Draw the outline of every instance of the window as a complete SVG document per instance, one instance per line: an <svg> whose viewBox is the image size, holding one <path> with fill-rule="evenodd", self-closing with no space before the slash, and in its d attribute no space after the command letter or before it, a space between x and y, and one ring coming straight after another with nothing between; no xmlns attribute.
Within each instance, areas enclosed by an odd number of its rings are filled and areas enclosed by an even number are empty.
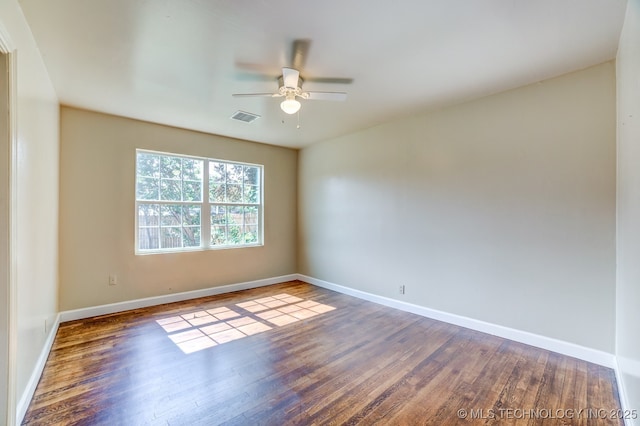
<svg viewBox="0 0 640 426"><path fill-rule="evenodd" d="M136 165L136 252L141 253L252 246L262 245L262 182L263 166L246 164L138 150Z"/></svg>

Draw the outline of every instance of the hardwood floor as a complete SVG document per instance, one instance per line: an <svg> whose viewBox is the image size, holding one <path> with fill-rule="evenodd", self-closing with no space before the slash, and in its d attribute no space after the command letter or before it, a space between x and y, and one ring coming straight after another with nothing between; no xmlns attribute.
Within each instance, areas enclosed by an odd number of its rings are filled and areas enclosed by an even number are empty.
<svg viewBox="0 0 640 426"><path fill-rule="evenodd" d="M291 282L256 289L147 308L61 324L43 374L22 424L29 425L191 425L380 424L399 425L434 424L623 425L615 416L620 408L613 370L590 363L485 334L414 315L299 282Z"/></svg>

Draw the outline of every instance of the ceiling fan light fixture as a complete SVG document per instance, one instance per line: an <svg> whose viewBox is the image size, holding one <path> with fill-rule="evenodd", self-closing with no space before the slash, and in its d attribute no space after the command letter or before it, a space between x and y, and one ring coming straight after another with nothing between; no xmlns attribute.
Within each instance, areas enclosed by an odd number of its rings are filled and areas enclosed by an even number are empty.
<svg viewBox="0 0 640 426"><path fill-rule="evenodd" d="M299 111L300 107L301 107L301 103L295 99L295 96L287 96L287 98L280 104L281 108L285 113L290 114L294 114Z"/></svg>

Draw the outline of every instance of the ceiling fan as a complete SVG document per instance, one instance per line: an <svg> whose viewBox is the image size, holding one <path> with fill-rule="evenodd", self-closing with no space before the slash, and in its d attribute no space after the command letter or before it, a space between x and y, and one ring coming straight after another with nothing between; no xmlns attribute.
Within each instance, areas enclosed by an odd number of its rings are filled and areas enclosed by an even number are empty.
<svg viewBox="0 0 640 426"><path fill-rule="evenodd" d="M282 97L286 98L280 104L282 110L288 114L294 114L300 110L301 104L297 98L308 100L344 101L348 95L344 92L331 92L303 91L302 86L305 80L300 75L300 71L305 63L310 44L310 40L306 39L298 39L293 42L292 57L292 67L283 67L281 76L277 77L278 85L278 91L274 93L259 93L233 94L234 97ZM347 78L311 78L307 81L313 81L327 83L349 84L354 80Z"/></svg>

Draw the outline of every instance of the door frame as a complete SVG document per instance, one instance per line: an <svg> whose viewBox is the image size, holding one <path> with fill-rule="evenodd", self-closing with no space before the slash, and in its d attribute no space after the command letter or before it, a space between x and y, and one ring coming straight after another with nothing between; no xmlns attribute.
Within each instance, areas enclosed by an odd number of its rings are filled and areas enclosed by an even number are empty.
<svg viewBox="0 0 640 426"><path fill-rule="evenodd" d="M17 218L16 210L17 206L16 198L17 192L16 174L17 168L17 55L16 49L2 21L0 21L0 54L6 62L6 78L0 79L0 83L4 85L4 94L0 94L0 102L6 102L8 113L5 117L0 117L0 122L5 129L0 134L1 161L0 168L0 197L7 201L0 204L0 233L7 236L0 240L0 291L4 297L0 297L0 314L4 315L3 321L6 325L6 330L0 330L1 348L4 353L0 360L1 364L0 383L5 395L0 402L0 413L4 413L0 419L0 423L14 426L17 422L16 416L17 338L17 284L16 275L17 265L16 254L17 240L15 222Z"/></svg>

